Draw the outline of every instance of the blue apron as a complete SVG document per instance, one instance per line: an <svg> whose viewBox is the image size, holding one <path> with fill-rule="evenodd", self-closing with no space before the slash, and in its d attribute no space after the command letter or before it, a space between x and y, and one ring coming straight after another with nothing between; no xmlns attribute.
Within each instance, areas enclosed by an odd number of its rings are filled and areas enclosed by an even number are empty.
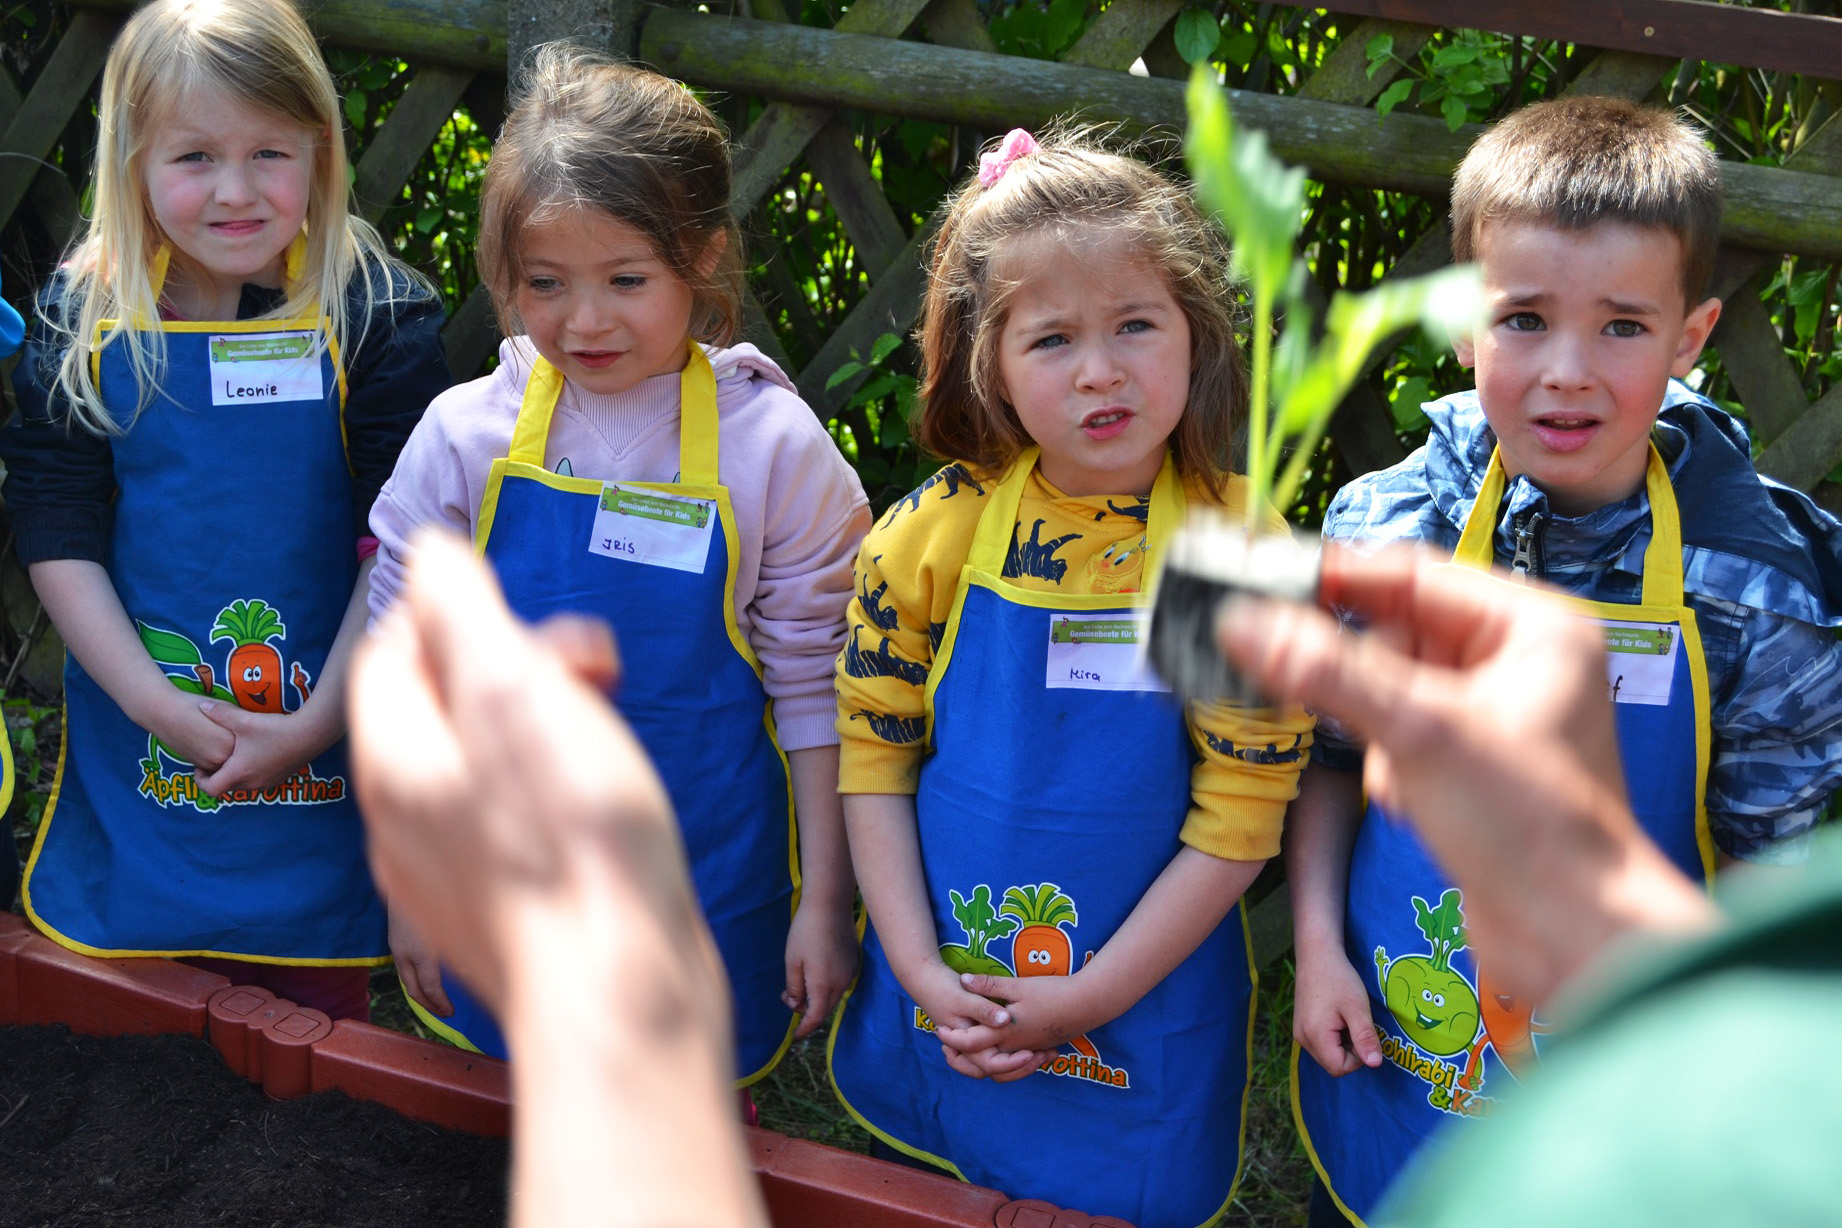
<svg viewBox="0 0 1842 1228"><path fill-rule="evenodd" d="M739 549L728 492L718 481L718 424L714 373L701 348L692 343L681 382L680 481L673 483L618 482L552 473L543 468L550 422L565 381L551 364L536 358L507 457L494 461L475 533L476 545L494 565L513 611L532 622L562 612L607 618L617 634L623 671L615 700L665 781L683 833L696 892L728 972L736 1017L739 1082L749 1084L767 1073L785 1050L795 1020L783 1002L786 942L796 899L797 864L789 773L777 744L758 660L736 625L733 596ZM501 1057L505 1046L491 1017L453 976L444 976L444 989L457 1010L447 1021L422 1016L450 1039Z"/></svg>
<svg viewBox="0 0 1842 1228"><path fill-rule="evenodd" d="M1466 945L1463 894L1449 884L1406 822L1371 803L1357 835L1350 868L1346 925L1347 955L1364 980L1384 1054L1384 1064L1333 1079L1294 1045L1294 1112L1318 1173L1343 1210L1359 1222L1370 1214L1393 1179L1427 1138L1447 1121L1489 1114L1502 1089L1536 1064L1543 1028L1532 1005L1500 990ZM1629 796L1640 825L1681 871L1700 883L1712 880L1715 857L1703 804L1710 735L1707 678L1694 613L1684 602L1680 521L1667 470L1653 447L1646 478L1652 521L1639 605L1578 601L1582 612L1605 622L1609 681ZM1494 456L1454 555L1459 564L1487 570L1506 479L1500 457Z"/></svg>
<svg viewBox="0 0 1842 1228"><path fill-rule="evenodd" d="M323 668L356 585L356 532L343 427L344 377L331 343L316 350L318 319L160 323L167 353L158 392L144 399L122 343L101 348L93 369L105 406L131 429L111 439L117 497L107 572L147 651L179 689L266 713L298 710ZM130 720L68 655L64 669L66 729L54 791L25 874L24 902L35 924L67 947L95 955L211 955L287 965L379 964L387 951L384 913L365 864L363 827L350 788L345 743L341 741L274 788L215 799L198 791L192 766ZM164 252L152 272L157 294L165 271Z"/></svg>
<svg viewBox="0 0 1842 1228"><path fill-rule="evenodd" d="M1181 848L1178 835L1191 803L1192 754L1181 707L1162 689L1100 690L1048 684L1052 645L1090 634L1119 636L1146 615L1144 595L1064 595L1020 589L1000 576L1035 453L1032 448L1007 473L982 515L928 684L931 753L921 768L916 804L922 861L943 957L956 970L1012 975L1069 974L1106 942ZM1008 1085L961 1076L946 1065L929 1021L897 981L872 926L865 932L863 969L834 1026L831 1057L833 1081L851 1113L884 1142L975 1183L1152 1228L1195 1228L1224 1210L1238 1175L1253 985L1244 915L1238 908L1188 959L1126 1014L1064 1048L1047 1069ZM1182 514L1182 495L1168 458L1153 490L1147 532L1153 561Z"/></svg>

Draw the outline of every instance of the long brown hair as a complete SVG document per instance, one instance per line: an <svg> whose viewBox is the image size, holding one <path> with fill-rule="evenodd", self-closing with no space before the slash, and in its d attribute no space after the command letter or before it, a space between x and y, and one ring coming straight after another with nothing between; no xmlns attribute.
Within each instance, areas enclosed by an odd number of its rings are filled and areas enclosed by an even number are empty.
<svg viewBox="0 0 1842 1228"><path fill-rule="evenodd" d="M1090 131L1045 135L1038 149L1015 159L990 187L973 180L958 190L929 252L929 275L918 339L924 365L912 433L922 448L993 471L1006 467L1032 442L999 389L996 350L1016 284L994 274L993 263L1021 237L1071 242L1091 233L1136 250L1161 273L1189 323L1192 350L1189 401L1169 444L1178 470L1220 493L1231 467L1246 414L1247 388L1236 326L1226 241L1220 229L1201 215L1188 191L1141 161L1104 150Z"/></svg>
<svg viewBox="0 0 1842 1228"><path fill-rule="evenodd" d="M623 65L579 46L554 42L535 49L520 80L512 108L493 150L482 189L478 260L505 334L522 333L514 296L523 276L522 239L525 231L573 208L592 208L641 232L664 263L693 290L691 336L722 346L738 334L741 314L741 237L728 212L731 172L726 133L720 121L681 84L651 72Z"/></svg>

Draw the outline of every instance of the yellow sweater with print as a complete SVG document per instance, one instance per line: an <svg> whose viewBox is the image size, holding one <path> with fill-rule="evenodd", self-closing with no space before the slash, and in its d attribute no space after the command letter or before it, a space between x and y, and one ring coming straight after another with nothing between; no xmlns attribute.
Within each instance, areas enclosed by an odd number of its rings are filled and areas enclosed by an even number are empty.
<svg viewBox="0 0 1842 1228"><path fill-rule="evenodd" d="M952 463L888 509L866 539L858 555L845 644L837 668L842 793L914 794L925 755L925 686L933 655L956 599L960 573L995 480L978 476ZM1191 704L1187 724L1197 757L1191 779L1192 807L1180 834L1184 843L1219 857L1252 861L1277 855L1285 806L1294 797L1311 741L1312 718L1300 710ZM1144 570L1147 497L1066 497L1037 472L1027 482L1003 575L1019 588L1077 594L1138 592L1150 581ZM1226 491L1226 510L1237 515L1245 486L1237 476ZM1209 500L1198 485L1186 484L1187 501Z"/></svg>

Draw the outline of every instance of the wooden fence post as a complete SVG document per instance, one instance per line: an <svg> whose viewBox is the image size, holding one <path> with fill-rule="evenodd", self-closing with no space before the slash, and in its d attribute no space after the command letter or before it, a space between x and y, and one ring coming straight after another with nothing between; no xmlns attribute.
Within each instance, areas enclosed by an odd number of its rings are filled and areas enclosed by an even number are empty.
<svg viewBox="0 0 1842 1228"><path fill-rule="evenodd" d="M514 77L527 51L540 44L559 39L573 39L631 62L637 53L639 23L645 6L642 0L509 0L507 7L508 65Z"/></svg>

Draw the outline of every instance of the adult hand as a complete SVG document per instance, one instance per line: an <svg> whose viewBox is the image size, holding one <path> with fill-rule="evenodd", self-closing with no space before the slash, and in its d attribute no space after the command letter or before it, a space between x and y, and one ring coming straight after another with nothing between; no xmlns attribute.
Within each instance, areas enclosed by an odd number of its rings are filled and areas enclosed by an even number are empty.
<svg viewBox="0 0 1842 1228"><path fill-rule="evenodd" d="M513 1228L582 1223L698 1223L720 1228L762 1228L767 1221L736 1123L726 981L692 894L684 853L662 785L631 732L583 675L608 683L616 667L611 636L577 621L553 627L541 638L512 619L489 573L459 540L428 533L416 540L400 600L358 654L350 689L354 774L370 833L370 857L380 888L498 1014L514 1057L512 1076L517 1109Z"/></svg>
<svg viewBox="0 0 1842 1228"><path fill-rule="evenodd" d="M1447 565L1430 554L1394 551L1369 557L1326 544L1319 600L1362 614L1371 632L1349 636L1321 609L1253 600L1231 601L1220 625L1221 648L1264 692L1334 716L1369 742L1364 775L1369 794L1411 819L1447 873L1466 891L1467 927L1512 991L1542 1001L1614 938L1633 927L1697 928L1711 923L1712 907L1637 828L1627 804L1598 626L1551 592Z"/></svg>
<svg viewBox="0 0 1842 1228"><path fill-rule="evenodd" d="M380 887L493 1008L503 1007L516 928L541 911L606 908L663 939L694 967L702 965L693 939L702 933L680 842L662 786L632 734L583 675L607 683L618 666L607 629L572 620L534 634L511 618L490 575L454 540L432 534L418 541L402 600L361 650L352 697L353 769L371 833L370 854Z"/></svg>

